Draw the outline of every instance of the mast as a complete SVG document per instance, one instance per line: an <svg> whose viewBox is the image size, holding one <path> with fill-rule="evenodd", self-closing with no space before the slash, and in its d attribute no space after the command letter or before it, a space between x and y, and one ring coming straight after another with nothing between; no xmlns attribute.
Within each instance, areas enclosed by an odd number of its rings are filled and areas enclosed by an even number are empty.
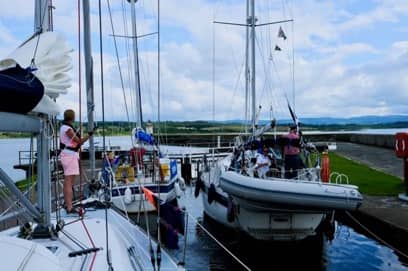
<svg viewBox="0 0 408 271"><path fill-rule="evenodd" d="M248 122L248 118L249 90L249 29L250 28L246 27L246 37L245 58L245 133L246 135L248 131L247 120ZM246 24L249 24L250 21L249 16L249 0L247 0L246 3Z"/></svg>
<svg viewBox="0 0 408 271"><path fill-rule="evenodd" d="M40 119L41 129L37 136L37 156L38 162L37 167L38 177L38 182L37 186L38 192L37 202L39 210L42 216L42 224L48 228L51 224L51 192L49 155L50 143L48 136L49 132L48 121L49 116L46 115L45 117ZM45 31L49 31L50 28L48 12L48 0L36 0L35 5L35 10L34 31L37 33L41 33Z"/></svg>
<svg viewBox="0 0 408 271"><path fill-rule="evenodd" d="M256 21L255 16L255 0L251 0L251 11L250 24L249 24L251 28L251 84L252 106L252 133L253 137L255 135L256 107L256 102L255 81L255 30L255 25Z"/></svg>
<svg viewBox="0 0 408 271"><path fill-rule="evenodd" d="M250 80L251 94L251 111L252 115L251 119L252 137L256 137L255 125L256 127L256 91L255 60L255 43L256 39L255 32L255 28L259 26L264 26L273 24L284 23L293 21L292 19L288 20L283 20L279 21L256 24L257 20L255 16L255 0L247 0L247 8L246 13L247 19L245 24L228 22L214 21L214 23L227 25L240 26L246 26L246 40L245 63L245 118L247 119L248 115L249 103L249 82ZM251 66L249 69L249 58L251 61ZM251 51L249 53L249 47L251 47ZM245 127L245 132L247 132L247 127Z"/></svg>
<svg viewBox="0 0 408 271"><path fill-rule="evenodd" d="M141 98L140 83L139 72L138 51L137 34L136 23L136 19L135 4L138 0L128 0L131 4L131 8L132 28L133 43L134 65L135 73L136 95L136 121L137 127L143 128L142 127L142 119Z"/></svg>
<svg viewBox="0 0 408 271"><path fill-rule="evenodd" d="M84 47L85 69L86 88L87 98L87 109L88 127L88 131L93 130L94 126L94 97L93 74L93 62L91 52L91 44L90 21L90 15L89 0L83 0L83 13L84 35ZM89 157L91 173L91 180L95 180L95 157L94 138L90 136L89 141Z"/></svg>
<svg viewBox="0 0 408 271"><path fill-rule="evenodd" d="M35 3L34 27L34 32L37 33L41 33L45 31L50 31L49 14L49 0L36 0Z"/></svg>

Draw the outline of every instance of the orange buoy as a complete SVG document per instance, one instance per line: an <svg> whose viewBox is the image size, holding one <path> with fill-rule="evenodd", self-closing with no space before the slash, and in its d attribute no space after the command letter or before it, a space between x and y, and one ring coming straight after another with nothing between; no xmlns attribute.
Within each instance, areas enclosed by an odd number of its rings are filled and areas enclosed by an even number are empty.
<svg viewBox="0 0 408 271"><path fill-rule="evenodd" d="M323 151L325 152L322 152L322 161L321 178L322 182L328 182L330 177L330 165L329 156L327 151Z"/></svg>

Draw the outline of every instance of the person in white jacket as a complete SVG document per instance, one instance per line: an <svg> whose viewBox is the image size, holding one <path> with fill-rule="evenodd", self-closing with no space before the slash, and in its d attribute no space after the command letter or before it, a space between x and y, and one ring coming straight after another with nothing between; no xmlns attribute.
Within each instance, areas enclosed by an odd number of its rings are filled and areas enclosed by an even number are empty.
<svg viewBox="0 0 408 271"><path fill-rule="evenodd" d="M269 151L268 147L264 146L262 150L262 154L259 154L257 157L256 164L256 168L258 175L259 178L266 178L266 174L268 173L270 169L271 161L269 157L268 156Z"/></svg>

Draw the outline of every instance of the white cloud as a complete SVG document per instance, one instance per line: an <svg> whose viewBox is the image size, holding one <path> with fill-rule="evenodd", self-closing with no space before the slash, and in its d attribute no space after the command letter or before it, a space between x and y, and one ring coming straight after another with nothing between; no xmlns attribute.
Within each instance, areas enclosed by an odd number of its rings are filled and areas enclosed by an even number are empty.
<svg viewBox="0 0 408 271"><path fill-rule="evenodd" d="M296 1L292 7L286 6L285 14L281 10L281 1L258 1L257 17L260 23L294 17L294 38L290 23L282 25L288 37L286 41L277 38L278 25L261 27L257 33L258 43L263 51L257 54L257 95L259 102L263 104L262 118L270 117L267 109L272 104L278 117L289 117L284 94L291 100L292 94L292 38L295 45L296 108L298 116L349 116L367 114L407 114L408 110L403 103L407 100L408 72L408 42L403 34L407 28L408 0L377 1L372 3L372 8L356 12L344 3L312 0ZM245 1L226 1L182 0L178 1L162 0L161 5L162 40L161 49L161 119L175 120L212 119L212 101L213 29L215 29L215 75L216 119L235 119L244 117L244 84L242 66L244 59L245 29L241 27L212 24L213 20L244 23ZM103 1L104 63L106 119L125 119L125 109L113 45L110 22L105 1ZM145 119L157 119L157 55L155 49L156 37L152 36L139 41L141 64L141 85ZM18 45L25 37L21 37L21 28L26 24L25 33L32 33L32 6L23 5L26 1L18 0L22 12L16 13L15 3L2 5L0 27L0 54ZM77 20L76 1L55 0L54 24L56 30L64 33L73 48L77 48ZM100 101L99 40L99 25L97 1L91 1L92 46L94 58L96 117L101 117ZM138 34L156 32L156 2L139 0L137 4ZM130 62L127 48L122 39L118 38L120 59L131 117L134 113L130 94L133 90L130 80L132 73L126 65ZM128 8L127 2L110 1L116 34L124 34L122 13L122 2ZM60 99L63 108L78 107L78 83L74 83L69 95ZM400 29L391 36L378 37L378 44L370 35L382 35L374 28L390 23L394 29ZM14 28L10 22L15 12L19 26ZM82 107L85 113L85 88L83 87ZM273 51L275 43L282 47L282 52ZM73 56L76 63L77 51ZM78 77L75 69L74 80ZM130 20L129 9L126 15ZM269 60L271 53L274 61Z"/></svg>

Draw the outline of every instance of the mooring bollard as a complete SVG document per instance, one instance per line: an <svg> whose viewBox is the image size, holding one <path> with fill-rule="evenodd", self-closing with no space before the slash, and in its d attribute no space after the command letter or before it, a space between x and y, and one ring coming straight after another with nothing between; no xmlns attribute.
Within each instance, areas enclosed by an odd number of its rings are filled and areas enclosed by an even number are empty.
<svg viewBox="0 0 408 271"><path fill-rule="evenodd" d="M402 132L400 133L396 133L395 136L395 153L398 158L402 158L403 160L404 180L406 188L405 195L400 193L399 198L402 200L408 201L408 133Z"/></svg>

